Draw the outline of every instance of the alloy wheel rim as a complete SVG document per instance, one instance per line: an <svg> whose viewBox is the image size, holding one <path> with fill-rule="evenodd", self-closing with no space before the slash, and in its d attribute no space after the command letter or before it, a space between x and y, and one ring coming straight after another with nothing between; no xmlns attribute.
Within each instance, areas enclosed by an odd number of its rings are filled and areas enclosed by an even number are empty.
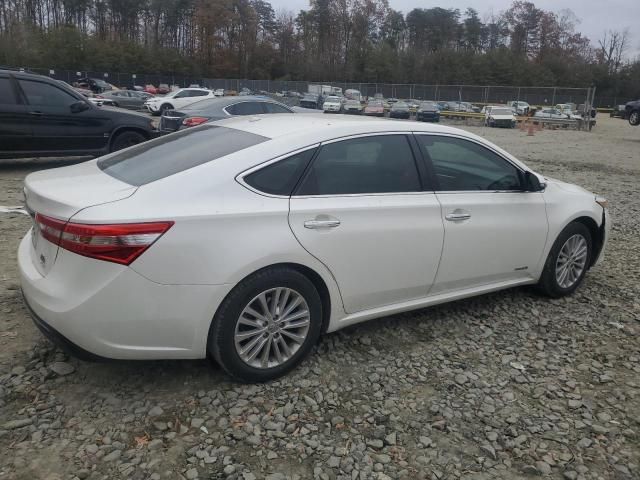
<svg viewBox="0 0 640 480"><path fill-rule="evenodd" d="M235 327L234 340L236 351L242 361L251 367L263 369L276 367L285 363L299 350L307 337L310 325L310 311L307 303L303 296L293 289L282 287L278 287L264 291L252 299L245 307L239 317Z"/></svg>
<svg viewBox="0 0 640 480"><path fill-rule="evenodd" d="M559 252L556 264L556 281L561 288L570 288L579 280L585 268L586 264L588 249L586 240L581 234L575 234L566 241Z"/></svg>

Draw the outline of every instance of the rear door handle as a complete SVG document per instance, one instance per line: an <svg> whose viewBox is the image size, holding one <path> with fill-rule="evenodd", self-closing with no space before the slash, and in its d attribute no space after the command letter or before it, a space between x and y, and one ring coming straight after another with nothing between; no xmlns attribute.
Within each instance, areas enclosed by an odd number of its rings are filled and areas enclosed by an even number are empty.
<svg viewBox="0 0 640 480"><path fill-rule="evenodd" d="M460 221L467 220L472 217L470 213L455 212L455 213L446 214L445 219L449 221Z"/></svg>
<svg viewBox="0 0 640 480"><path fill-rule="evenodd" d="M309 220L304 222L304 227L310 229L333 228L340 226L340 221L336 219L330 220Z"/></svg>

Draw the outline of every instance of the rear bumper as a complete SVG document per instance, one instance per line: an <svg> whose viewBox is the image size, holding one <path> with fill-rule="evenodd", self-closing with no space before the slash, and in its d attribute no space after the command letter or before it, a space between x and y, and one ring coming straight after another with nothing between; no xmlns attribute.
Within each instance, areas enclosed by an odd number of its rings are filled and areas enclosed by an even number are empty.
<svg viewBox="0 0 640 480"><path fill-rule="evenodd" d="M18 252L18 263L23 295L36 324L44 334L82 358L135 359L185 359L204 358L210 324L217 308L232 287L227 285L164 285L149 280L129 267L91 259L60 249L57 258L46 276L42 276L34 265L31 246L31 231L21 242Z"/></svg>
<svg viewBox="0 0 640 480"><path fill-rule="evenodd" d="M63 350L73 356L82 360L89 361L105 361L110 359L99 356L87 351L75 344L40 318L30 306L23 292L23 300L26 307L29 312L34 323L44 336Z"/></svg>

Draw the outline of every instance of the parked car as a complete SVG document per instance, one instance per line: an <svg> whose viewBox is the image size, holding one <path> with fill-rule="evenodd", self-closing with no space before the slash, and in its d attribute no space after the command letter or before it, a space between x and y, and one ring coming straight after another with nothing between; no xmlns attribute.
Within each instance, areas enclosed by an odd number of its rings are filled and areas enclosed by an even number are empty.
<svg viewBox="0 0 640 480"><path fill-rule="evenodd" d="M589 269L601 261L611 224L606 200L577 186L545 178L485 139L462 130L413 122L393 123L383 120L326 119L315 115L275 115L252 118L235 118L182 131L94 161L29 174L25 180L26 208L34 214L33 226L21 242L17 254L22 293L36 324L47 336L83 357L126 359L180 359L213 358L231 377L247 382L264 382L288 373L312 351L320 336L363 321L521 285L535 285L552 298L567 296L581 286Z"/></svg>
<svg viewBox="0 0 640 480"><path fill-rule="evenodd" d="M471 104L467 102L455 101L451 101L447 102L448 110L454 112L458 112L473 113L473 108Z"/></svg>
<svg viewBox="0 0 640 480"><path fill-rule="evenodd" d="M214 96L213 91L206 89L196 89L186 88L171 92L164 96L158 97L152 97L145 101L144 105L152 115L159 115L168 110L179 109L207 98L213 98Z"/></svg>
<svg viewBox="0 0 640 480"><path fill-rule="evenodd" d="M559 119L565 119L580 120L583 118L579 115L575 114L570 114L555 108L549 108L545 109L537 110L532 117L536 118Z"/></svg>
<svg viewBox="0 0 640 480"><path fill-rule="evenodd" d="M449 111L449 106L448 102L444 101L440 101L436 102L438 106L441 111Z"/></svg>
<svg viewBox="0 0 640 480"><path fill-rule="evenodd" d="M416 113L416 120L419 121L440 122L440 112L438 106L435 102L421 102Z"/></svg>
<svg viewBox="0 0 640 480"><path fill-rule="evenodd" d="M625 118L627 118L630 125L635 126L640 125L640 100L632 101L625 104Z"/></svg>
<svg viewBox="0 0 640 480"><path fill-rule="evenodd" d="M157 135L157 131L147 115L97 107L86 98L62 82L45 76L10 70L0 70L0 158L91 155L97 156L143 142Z"/></svg>
<svg viewBox="0 0 640 480"><path fill-rule="evenodd" d="M364 109L364 115L384 117L384 113L385 114L383 101L380 99L376 100L370 100Z"/></svg>
<svg viewBox="0 0 640 480"><path fill-rule="evenodd" d="M323 105L323 109L324 113L340 113L342 109L342 98L337 96L328 96L324 101Z"/></svg>
<svg viewBox="0 0 640 480"><path fill-rule="evenodd" d="M529 111L531 107L530 106L527 102L521 101L509 101L508 103L507 101L507 106L511 107L515 114L518 115L524 116L528 115Z"/></svg>
<svg viewBox="0 0 640 480"><path fill-rule="evenodd" d="M363 113L363 106L359 100L353 99L347 99L344 103L343 107L344 113L349 114L354 114L359 115Z"/></svg>
<svg viewBox="0 0 640 480"><path fill-rule="evenodd" d="M625 106L624 104L622 105L618 105L614 106L614 107L610 113L610 117L621 118L625 118Z"/></svg>
<svg viewBox="0 0 640 480"><path fill-rule="evenodd" d="M322 109L324 101L323 97L321 95L310 93L306 93L300 100L300 107L312 109Z"/></svg>
<svg viewBox="0 0 640 480"><path fill-rule="evenodd" d="M155 86L151 84L146 84L143 91L152 95L154 95L158 94L158 90Z"/></svg>
<svg viewBox="0 0 640 480"><path fill-rule="evenodd" d="M505 106L488 106L484 108L485 112L484 124L490 127L494 127L515 128L517 122L512 109Z"/></svg>
<svg viewBox="0 0 640 480"><path fill-rule="evenodd" d="M294 109L269 98L260 96L239 96L235 97L219 97L206 99L177 110L166 110L161 117L159 128L162 133L168 133L210 122L214 122L232 116L255 115L277 113L295 113Z"/></svg>
<svg viewBox="0 0 640 480"><path fill-rule="evenodd" d="M75 81L78 87L90 90L94 93L101 93L105 91L112 90L114 86L101 79L84 77L86 78L81 78Z"/></svg>
<svg viewBox="0 0 640 480"><path fill-rule="evenodd" d="M225 95L224 89L215 89L213 92L215 97L221 97Z"/></svg>
<svg viewBox="0 0 640 480"><path fill-rule="evenodd" d="M153 97L149 93L132 90L117 90L115 91L104 92L95 96L96 98L110 101L112 106L125 108L135 110L139 110L143 108L146 101Z"/></svg>
<svg viewBox="0 0 640 480"><path fill-rule="evenodd" d="M409 119L410 117L409 105L403 101L399 101L394 103L391 107L389 114L390 118L396 118Z"/></svg>
<svg viewBox="0 0 640 480"><path fill-rule="evenodd" d="M418 100L408 100L407 103L408 104L410 113L415 114L417 111L419 107L421 102Z"/></svg>
<svg viewBox="0 0 640 480"><path fill-rule="evenodd" d="M160 83L157 89L157 94L162 95L169 94L167 93L171 92L171 89L169 85L165 83Z"/></svg>
<svg viewBox="0 0 640 480"><path fill-rule="evenodd" d="M568 115L572 115L576 113L577 108L576 104L571 103L567 103L565 104L557 104L556 103L555 108Z"/></svg>
<svg viewBox="0 0 640 480"><path fill-rule="evenodd" d="M94 96L94 94L91 90L77 86L78 85L71 85L66 82L59 80L62 84L69 88L71 88L75 91L79 93L86 98L89 98Z"/></svg>

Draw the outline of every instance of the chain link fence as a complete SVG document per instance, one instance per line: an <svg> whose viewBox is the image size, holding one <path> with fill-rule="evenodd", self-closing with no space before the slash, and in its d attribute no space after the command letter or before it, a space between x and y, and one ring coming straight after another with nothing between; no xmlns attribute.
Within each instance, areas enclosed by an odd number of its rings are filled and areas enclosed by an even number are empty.
<svg viewBox="0 0 640 480"><path fill-rule="evenodd" d="M119 72L80 71L34 68L29 71L49 76L72 84L80 78L98 78L122 88L131 88L137 86L168 84L183 87L197 85L213 89L233 90L239 92L245 89L258 93L271 93L294 92L302 94L308 91L309 85L329 85L343 90L352 89L360 91L364 97L372 97L377 94L387 98L445 101L459 101L480 104L504 104L509 101L523 101L532 105L551 106L561 103L585 104L589 88L543 87L494 86L398 84L376 83L333 82L320 82L269 80L231 79L218 79L168 74L143 74ZM595 97L594 107L609 108L633 99L614 97Z"/></svg>

